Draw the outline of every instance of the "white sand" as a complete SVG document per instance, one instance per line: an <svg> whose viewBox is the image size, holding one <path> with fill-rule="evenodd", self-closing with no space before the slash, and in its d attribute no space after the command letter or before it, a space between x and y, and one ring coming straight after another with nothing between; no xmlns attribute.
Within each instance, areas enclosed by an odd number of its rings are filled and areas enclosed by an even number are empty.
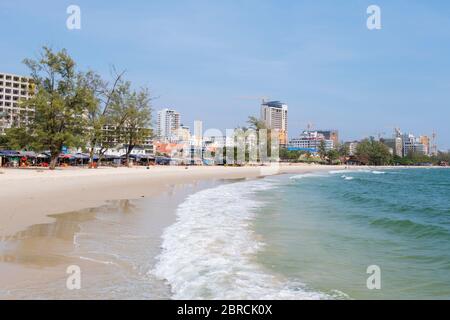
<svg viewBox="0 0 450 320"><path fill-rule="evenodd" d="M133 199L157 194L167 186L206 179L219 179L252 178L273 174L288 173L301 173L342 169L342 167L338 167L311 165L283 165L278 170L265 167L190 167L186 169L182 167L164 167L158 166L147 169L143 167L135 168L102 168L93 170L72 168L62 169L53 171L45 170L15 169L0 169L0 224L0 237L10 236L34 224L47 223L54 221L48 215L101 206L108 200Z"/></svg>

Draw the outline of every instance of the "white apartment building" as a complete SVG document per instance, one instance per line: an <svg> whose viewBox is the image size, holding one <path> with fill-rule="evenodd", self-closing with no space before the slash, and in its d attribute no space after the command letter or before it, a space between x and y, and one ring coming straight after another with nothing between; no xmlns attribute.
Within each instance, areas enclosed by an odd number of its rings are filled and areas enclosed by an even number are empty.
<svg viewBox="0 0 450 320"><path fill-rule="evenodd" d="M416 153L427 154L427 146L422 143L420 139L411 134L404 134L402 138L403 140L403 157L408 156L409 153Z"/></svg>
<svg viewBox="0 0 450 320"><path fill-rule="evenodd" d="M326 139L324 135L316 131L304 131L299 138L295 138L290 140L288 146L288 150L295 151L305 151L313 153L317 153L322 142L325 144L326 152L334 148L334 141L330 139Z"/></svg>
<svg viewBox="0 0 450 320"><path fill-rule="evenodd" d="M4 73L0 73L0 134L4 134L6 129L13 127L27 126L32 118L34 117L34 108L31 108L20 106L20 101L27 100L31 98L34 94L35 87L30 78L12 74Z"/></svg>
<svg viewBox="0 0 450 320"><path fill-rule="evenodd" d="M287 145L288 129L288 106L280 101L271 101L267 102L263 100L261 107L261 114L260 118L265 124L267 128L272 129L278 130L280 135L279 139L280 141L280 145Z"/></svg>
<svg viewBox="0 0 450 320"><path fill-rule="evenodd" d="M166 109L158 111L157 124L157 134L160 139L167 140L171 140L175 136L176 136L180 127L180 114L174 110Z"/></svg>

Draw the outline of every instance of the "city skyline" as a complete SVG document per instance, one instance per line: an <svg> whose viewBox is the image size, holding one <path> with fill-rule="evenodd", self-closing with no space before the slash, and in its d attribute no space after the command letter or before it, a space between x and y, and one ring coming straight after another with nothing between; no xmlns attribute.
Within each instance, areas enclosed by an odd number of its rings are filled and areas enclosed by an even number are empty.
<svg viewBox="0 0 450 320"><path fill-rule="evenodd" d="M14 28L14 34L5 33L4 40L11 48L0 53L0 71L28 76L28 71L21 61L28 57L34 57L43 43L58 49L66 47L82 67L89 67L108 77L110 65L127 70L127 77L140 86L148 86L157 98L152 105L156 111L169 105L184 115L184 124L191 124L198 118L203 119L205 128L232 128L245 124L248 115L258 116L260 97L281 100L289 105L289 137L295 137L312 122L315 128L337 128L345 141L383 134L388 137L393 128L400 127L406 132L430 136L436 130L439 149L450 149L450 130L446 124L450 115L447 107L449 82L447 78L449 67L446 58L450 52L448 41L449 22L444 19L450 8L448 4L439 3L421 4L417 1L400 1L395 4L377 0L383 14L382 30L370 31L365 28L367 1L344 4L283 1L281 8L270 1L261 4L254 1L239 5L235 2L214 4L203 1L165 4L136 1L132 6L100 2L93 4L86 1L78 1L82 14L82 30L69 30L65 27L67 0L57 4L46 1L37 4L15 1L0 4L2 29ZM283 17L284 23L277 24L266 22L273 16Z"/></svg>

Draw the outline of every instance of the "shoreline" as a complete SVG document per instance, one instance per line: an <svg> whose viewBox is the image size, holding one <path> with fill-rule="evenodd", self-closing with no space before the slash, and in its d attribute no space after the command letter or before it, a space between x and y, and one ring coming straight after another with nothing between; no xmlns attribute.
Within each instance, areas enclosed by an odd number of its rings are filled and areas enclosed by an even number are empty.
<svg viewBox="0 0 450 320"><path fill-rule="evenodd" d="M345 166L297 165L282 165L277 169L273 170L269 167L187 167L151 167L147 169L142 167L130 168L72 169L66 169L53 171L12 169L4 170L0 177L0 202L2 206L0 214L0 238L7 238L36 224L50 223L54 221L53 215L99 207L110 201L125 199L129 200L156 196L171 186L199 181L257 178L277 174L299 174L313 172L345 169Z"/></svg>

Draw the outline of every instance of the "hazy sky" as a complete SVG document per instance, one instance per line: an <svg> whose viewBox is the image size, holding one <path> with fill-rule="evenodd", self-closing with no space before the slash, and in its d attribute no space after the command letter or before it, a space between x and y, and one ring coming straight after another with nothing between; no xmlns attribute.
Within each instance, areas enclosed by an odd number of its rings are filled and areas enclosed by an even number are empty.
<svg viewBox="0 0 450 320"><path fill-rule="evenodd" d="M148 86L158 99L154 101L154 109L169 107L182 112L182 122L192 127L195 119L203 119L205 128L231 128L244 124L248 115L259 115L259 97L281 100L289 105L289 136L296 136L310 121L317 128L335 128L340 130L342 139L356 139L381 133L391 134L395 125L416 134L430 134L436 129L440 149L450 149L450 2L415 0L378 1L351 0L345 1L254 0L192 1L110 1L38 1L2 0L0 4L0 32L1 36L0 71L21 74L29 74L21 62L26 57L35 57L43 44L57 49L66 48L82 68L92 68L108 78L110 65L127 70L127 77L137 86ZM380 5L382 12L382 30L369 31L366 26L366 8L372 4ZM66 9L71 3L81 7L81 30L67 30L66 25Z"/></svg>

